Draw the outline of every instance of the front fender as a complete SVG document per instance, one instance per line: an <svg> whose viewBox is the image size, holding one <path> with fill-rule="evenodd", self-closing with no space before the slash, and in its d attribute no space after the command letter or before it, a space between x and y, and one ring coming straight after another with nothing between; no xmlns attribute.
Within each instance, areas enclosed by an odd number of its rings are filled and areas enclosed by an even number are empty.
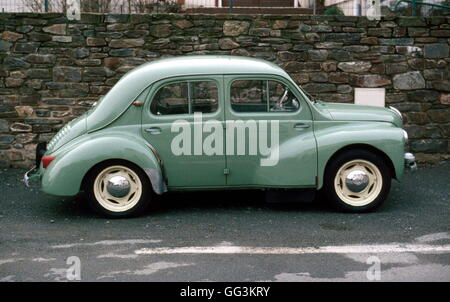
<svg viewBox="0 0 450 302"><path fill-rule="evenodd" d="M403 130L390 123L378 122L343 122L331 121L323 122L319 121L315 123L315 133L317 142L318 156L318 189L322 188L325 169L327 164L334 154L346 147L354 145L362 146L364 145L374 148L383 153L389 158L394 168L395 178L399 181L403 179L404 165L404 151Z"/></svg>
<svg viewBox="0 0 450 302"><path fill-rule="evenodd" d="M166 191L162 170L161 163L152 147L144 140L138 136L133 136L120 133L108 133L108 131L100 131L84 135L60 149L54 154L56 157L46 169L41 168L42 178L42 190L50 195L71 196L76 195L80 190L82 183L84 177L91 168L97 164L107 160L116 159L126 160L135 164L144 170L151 182L153 190L159 195Z"/></svg>

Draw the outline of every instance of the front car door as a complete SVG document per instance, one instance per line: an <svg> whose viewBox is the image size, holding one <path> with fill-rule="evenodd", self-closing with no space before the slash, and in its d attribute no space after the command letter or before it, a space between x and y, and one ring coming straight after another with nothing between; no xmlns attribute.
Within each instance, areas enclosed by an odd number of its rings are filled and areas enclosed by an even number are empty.
<svg viewBox="0 0 450 302"><path fill-rule="evenodd" d="M224 114L223 75L195 77L197 76L172 78L155 83L150 89L143 111L142 122L142 133L145 138L153 147L162 159L163 165L163 172L169 188L219 187L226 185L226 177L224 173L225 165L225 155L218 151L223 143L223 122ZM215 133L214 137L208 135Z"/></svg>
<svg viewBox="0 0 450 302"><path fill-rule="evenodd" d="M291 82L281 77L273 76L234 76L224 76L225 98L226 140L227 170L227 185L232 186L294 187L312 187L316 186L317 164L316 142L313 131L312 115L307 102Z"/></svg>

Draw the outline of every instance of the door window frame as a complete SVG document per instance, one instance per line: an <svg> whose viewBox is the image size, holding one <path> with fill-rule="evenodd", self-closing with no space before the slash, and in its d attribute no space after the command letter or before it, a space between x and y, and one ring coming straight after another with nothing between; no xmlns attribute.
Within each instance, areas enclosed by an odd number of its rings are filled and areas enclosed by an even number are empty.
<svg viewBox="0 0 450 302"><path fill-rule="evenodd" d="M164 79L157 82L153 84L146 98L145 104L143 112L147 112L146 113L150 119L159 121L185 119L189 120L194 118L194 112L190 113L180 114L176 114L158 115L151 112L151 105L158 91L165 86L178 83L185 82L199 82L206 81L215 83L217 87L218 106L216 111L207 113L202 113L202 116L209 119L214 118L218 120L223 120L223 115L224 101L225 97L223 94L223 75L219 74L209 74L211 75L189 76L178 76ZM191 111L191 102L188 103L189 111Z"/></svg>
<svg viewBox="0 0 450 302"><path fill-rule="evenodd" d="M226 111L227 113L226 118L227 120L230 113L231 115L239 117L250 116L265 116L282 117L286 118L300 115L302 113L306 110L308 111L312 121L312 113L304 97L300 92L298 87L295 86L289 81L285 78L277 75L269 74L230 74L224 75L225 101ZM238 112L232 109L231 94L231 87L232 83L237 80L257 80L268 81L272 80L283 84L288 87L295 96L299 103L299 108L295 111L277 111L257 112L259 111L251 112Z"/></svg>

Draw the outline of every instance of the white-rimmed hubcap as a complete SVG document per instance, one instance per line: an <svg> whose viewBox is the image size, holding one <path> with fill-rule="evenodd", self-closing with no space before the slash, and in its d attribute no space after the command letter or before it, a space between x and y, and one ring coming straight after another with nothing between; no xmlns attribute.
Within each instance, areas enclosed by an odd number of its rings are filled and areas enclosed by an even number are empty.
<svg viewBox="0 0 450 302"><path fill-rule="evenodd" d="M368 161L359 159L345 163L338 171L334 180L334 185L336 193L341 200L346 203L353 206L364 206L369 204L375 200L380 193L382 188L383 182L382 176L380 170L372 163Z"/></svg>
<svg viewBox="0 0 450 302"><path fill-rule="evenodd" d="M115 165L104 169L99 173L94 182L94 194L96 199L103 208L115 212L124 212L134 207L140 199L142 195L142 184L138 176L134 171L127 167L119 165Z"/></svg>

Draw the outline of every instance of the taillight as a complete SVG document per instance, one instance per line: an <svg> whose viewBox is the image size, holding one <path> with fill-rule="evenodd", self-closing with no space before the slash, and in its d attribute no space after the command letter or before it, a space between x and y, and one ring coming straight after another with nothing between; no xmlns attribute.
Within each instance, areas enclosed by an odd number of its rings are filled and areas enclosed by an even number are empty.
<svg viewBox="0 0 450 302"><path fill-rule="evenodd" d="M45 156L43 157L42 158L42 162L43 168L45 168L54 160L56 156Z"/></svg>

